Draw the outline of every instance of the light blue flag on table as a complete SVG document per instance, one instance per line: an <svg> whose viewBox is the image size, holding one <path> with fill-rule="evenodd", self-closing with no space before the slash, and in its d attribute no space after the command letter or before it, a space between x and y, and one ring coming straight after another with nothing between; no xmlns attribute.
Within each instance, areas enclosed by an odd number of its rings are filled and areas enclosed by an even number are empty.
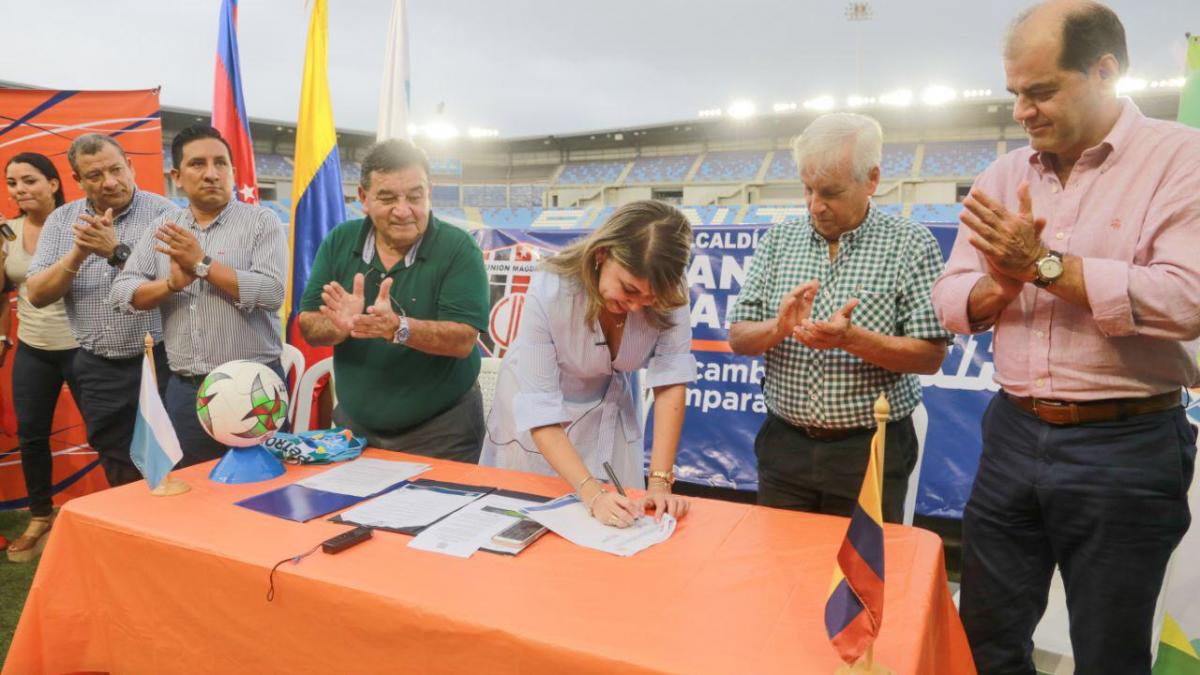
<svg viewBox="0 0 1200 675"><path fill-rule="evenodd" d="M183 454L176 434L158 392L153 363L148 355L143 359L138 411L130 451L133 462L146 479L151 489L157 488L169 472L182 458Z"/></svg>

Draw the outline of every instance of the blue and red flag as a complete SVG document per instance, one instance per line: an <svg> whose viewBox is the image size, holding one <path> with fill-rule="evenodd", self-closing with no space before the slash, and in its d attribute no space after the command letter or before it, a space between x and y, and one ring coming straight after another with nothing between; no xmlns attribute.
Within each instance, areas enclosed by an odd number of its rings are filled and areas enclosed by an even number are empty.
<svg viewBox="0 0 1200 675"><path fill-rule="evenodd" d="M236 30L237 16L237 0L222 0L219 23L217 52L215 70L212 126L218 130L231 147L235 179L235 193L240 201L255 204L259 203L259 198L252 142L242 89Z"/></svg>
<svg viewBox="0 0 1200 675"><path fill-rule="evenodd" d="M878 635L883 616L884 592L884 551L881 501L883 482L883 428L873 436L867 469L856 506L852 514L846 535L837 556L837 561L825 608L825 623L828 636L842 660L851 665L858 661L873 643Z"/></svg>
<svg viewBox="0 0 1200 675"><path fill-rule="evenodd" d="M296 320L300 304L317 250L327 233L346 218L339 156L327 75L328 20L325 0L315 0L309 26L296 137L292 191L291 237L292 255L291 277L286 290L289 327L289 341L303 351L309 365L329 355L331 349L308 346L300 334Z"/></svg>

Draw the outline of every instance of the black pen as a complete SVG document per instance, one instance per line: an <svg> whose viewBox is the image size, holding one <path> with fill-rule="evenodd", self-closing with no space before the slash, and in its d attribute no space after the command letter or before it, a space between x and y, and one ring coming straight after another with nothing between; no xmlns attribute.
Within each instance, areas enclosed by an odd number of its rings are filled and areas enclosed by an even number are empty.
<svg viewBox="0 0 1200 675"><path fill-rule="evenodd" d="M624 497L626 494L624 489L621 483L617 477L610 463L606 461L603 463L603 467L607 473L611 481L620 495Z"/></svg>

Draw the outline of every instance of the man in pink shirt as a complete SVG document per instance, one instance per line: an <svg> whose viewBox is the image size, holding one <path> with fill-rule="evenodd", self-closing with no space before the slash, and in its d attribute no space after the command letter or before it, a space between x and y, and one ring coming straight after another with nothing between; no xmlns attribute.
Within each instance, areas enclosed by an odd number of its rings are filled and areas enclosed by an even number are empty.
<svg viewBox="0 0 1200 675"><path fill-rule="evenodd" d="M1144 117L1131 101L1116 97L1115 84L1128 67L1124 28L1110 8L1090 2L1047 2L1020 15L1009 30L1004 57L1008 88L1016 97L1012 116L1027 131L1032 145L1006 154L980 175L964 205L958 237L945 270L933 288L933 303L944 326L959 334L994 329L996 380L1004 389L990 404L982 423L983 453L963 521L964 543L961 612L980 673L1033 673L1031 635L1045 607L1052 572L1057 564L1065 582L1077 673L1149 673L1153 613L1168 559L1191 522L1186 498L1194 467L1196 434L1180 405L1180 388L1200 384L1200 371L1181 343L1200 336L1200 131Z"/></svg>

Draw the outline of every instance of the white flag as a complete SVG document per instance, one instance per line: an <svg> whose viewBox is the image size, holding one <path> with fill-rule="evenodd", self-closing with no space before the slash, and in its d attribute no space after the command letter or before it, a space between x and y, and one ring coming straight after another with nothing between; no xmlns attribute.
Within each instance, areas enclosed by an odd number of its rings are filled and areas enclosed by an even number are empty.
<svg viewBox="0 0 1200 675"><path fill-rule="evenodd" d="M377 125L377 141L394 138L409 138L408 124L409 120L410 88L406 0L393 0L393 4L384 62L383 80L380 92L379 111Z"/></svg>

